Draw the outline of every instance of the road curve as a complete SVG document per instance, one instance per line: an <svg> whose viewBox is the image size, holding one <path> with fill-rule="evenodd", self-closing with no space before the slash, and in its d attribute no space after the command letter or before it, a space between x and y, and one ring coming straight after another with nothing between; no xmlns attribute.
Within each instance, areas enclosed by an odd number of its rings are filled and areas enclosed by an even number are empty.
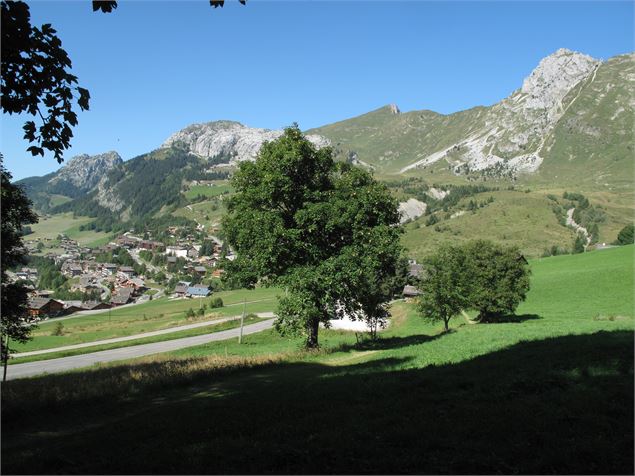
<svg viewBox="0 0 635 476"><path fill-rule="evenodd" d="M228 330L202 335L153 343L126 347L67 357L19 364L9 365L7 371L7 379L15 379L50 373L56 373L89 366L102 362L109 362L130 359L158 353L166 352L232 338L239 337L240 328L234 328ZM243 335L257 333L272 327L274 319L270 319L256 323L244 326Z"/></svg>

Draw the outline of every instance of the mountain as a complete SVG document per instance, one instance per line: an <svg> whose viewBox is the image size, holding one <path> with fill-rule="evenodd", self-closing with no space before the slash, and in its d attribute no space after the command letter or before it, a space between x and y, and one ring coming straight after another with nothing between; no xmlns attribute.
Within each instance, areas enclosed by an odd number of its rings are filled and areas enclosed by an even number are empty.
<svg viewBox="0 0 635 476"><path fill-rule="evenodd" d="M29 177L16 182L21 185L33 202L36 209L43 211L47 211L53 207L69 200L81 197L93 190L99 183L104 181L108 173L124 162L117 152L111 151L106 153L91 156L86 154L75 156L57 171L42 177Z"/></svg>
<svg viewBox="0 0 635 476"><path fill-rule="evenodd" d="M618 56L603 62L586 55L565 49L560 49L542 60L518 90L492 107L478 107L446 115L427 110L402 113L394 104L357 117L307 131L312 134L318 134L330 140L341 158L370 167L383 174L407 174L440 171L471 177L516 177L528 174L551 179L560 170L573 178L627 184L619 174L628 172L624 179L632 184L632 126L634 117L635 65L633 54Z"/></svg>
<svg viewBox="0 0 635 476"><path fill-rule="evenodd" d="M217 121L201 124L193 124L170 136L161 147L177 147L202 158L209 159L213 162L219 164L223 163L233 165L241 161L254 159L263 142L275 140L282 134L283 130L272 130L247 127L240 123L232 121ZM329 140L317 135L309 135L306 137L318 147L330 145Z"/></svg>

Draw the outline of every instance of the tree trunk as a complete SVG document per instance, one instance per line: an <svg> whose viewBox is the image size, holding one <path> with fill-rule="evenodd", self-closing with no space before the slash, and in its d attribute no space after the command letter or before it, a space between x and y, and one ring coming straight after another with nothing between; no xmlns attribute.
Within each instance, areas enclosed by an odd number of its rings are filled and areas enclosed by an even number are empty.
<svg viewBox="0 0 635 476"><path fill-rule="evenodd" d="M449 331L449 319L444 319L444 331L447 332Z"/></svg>
<svg viewBox="0 0 635 476"><path fill-rule="evenodd" d="M306 348L311 349L317 349L319 346L318 341L319 319L314 318L307 324L308 338L307 336Z"/></svg>

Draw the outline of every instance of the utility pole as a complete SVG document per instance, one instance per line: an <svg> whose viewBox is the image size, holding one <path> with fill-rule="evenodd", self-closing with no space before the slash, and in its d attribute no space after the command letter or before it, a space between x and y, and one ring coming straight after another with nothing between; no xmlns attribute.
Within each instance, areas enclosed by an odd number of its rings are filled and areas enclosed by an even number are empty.
<svg viewBox="0 0 635 476"><path fill-rule="evenodd" d="M7 332L6 337L4 352L4 360L3 379L3 383L6 382L9 353L9 336Z"/></svg>
<svg viewBox="0 0 635 476"><path fill-rule="evenodd" d="M242 343L243 329L245 314L246 302L246 298L244 298L243 303L243 311L241 317L240 333L239 338L239 344L241 344Z"/></svg>

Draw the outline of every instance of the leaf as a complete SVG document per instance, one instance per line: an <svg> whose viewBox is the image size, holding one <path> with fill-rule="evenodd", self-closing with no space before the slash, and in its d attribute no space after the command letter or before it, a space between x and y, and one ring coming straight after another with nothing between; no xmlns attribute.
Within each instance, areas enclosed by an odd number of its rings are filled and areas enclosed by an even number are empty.
<svg viewBox="0 0 635 476"><path fill-rule="evenodd" d="M30 152L34 156L38 155L43 156L44 156L44 152L42 148L40 147L35 146L31 146L26 149L26 150Z"/></svg>
<svg viewBox="0 0 635 476"><path fill-rule="evenodd" d="M117 1L105 0L93 0L92 5L93 11L99 10L103 13L110 13L117 8Z"/></svg>

